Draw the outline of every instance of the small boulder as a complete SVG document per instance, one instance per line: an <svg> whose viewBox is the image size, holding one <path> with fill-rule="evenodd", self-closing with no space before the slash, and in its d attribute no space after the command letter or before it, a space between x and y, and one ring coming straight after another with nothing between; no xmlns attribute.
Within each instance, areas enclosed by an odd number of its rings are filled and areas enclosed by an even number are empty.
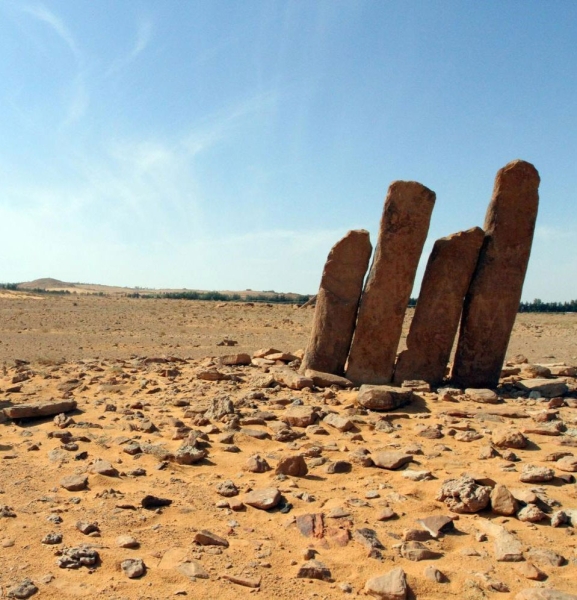
<svg viewBox="0 0 577 600"><path fill-rule="evenodd" d="M402 568L398 567L383 575L369 579L366 583L364 589L365 594L370 595L381 600L406 600L408 592L408 587L406 579L406 575Z"/></svg>

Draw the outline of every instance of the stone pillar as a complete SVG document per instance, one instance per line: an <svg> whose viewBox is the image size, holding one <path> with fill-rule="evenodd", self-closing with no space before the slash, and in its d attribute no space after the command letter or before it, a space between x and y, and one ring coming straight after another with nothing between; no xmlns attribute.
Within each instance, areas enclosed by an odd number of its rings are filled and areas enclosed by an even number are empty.
<svg viewBox="0 0 577 600"><path fill-rule="evenodd" d="M538 189L540 178L534 166L524 161L517 160L508 164L497 173L492 199L486 215L485 226L486 235L473 278L465 300L459 338L452 374L452 379L456 385L465 388L492 388L497 386L512 329L519 307L525 275L530 253L538 208Z"/></svg>
<svg viewBox="0 0 577 600"><path fill-rule="evenodd" d="M407 350L401 352L395 368L394 383L400 385L406 380L424 380L436 386L442 382L460 320L464 299L470 283L484 238L484 231L478 227L454 234L436 241L428 261L414 315L407 339Z"/></svg>
<svg viewBox="0 0 577 600"><path fill-rule="evenodd" d="M330 250L323 272L319 291L316 298L316 306L312 330L301 368L301 372L310 369L342 376L353 335L360 296L372 249L368 232L364 230L354 230L349 232Z"/></svg>
<svg viewBox="0 0 577 600"><path fill-rule="evenodd" d="M417 182L395 181L389 187L380 226L378 243L371 268L361 300L355 332L347 365L346 376L356 384L385 384L391 381L405 312L413 285L416 271L429 226L430 218L435 202L435 193Z"/></svg>

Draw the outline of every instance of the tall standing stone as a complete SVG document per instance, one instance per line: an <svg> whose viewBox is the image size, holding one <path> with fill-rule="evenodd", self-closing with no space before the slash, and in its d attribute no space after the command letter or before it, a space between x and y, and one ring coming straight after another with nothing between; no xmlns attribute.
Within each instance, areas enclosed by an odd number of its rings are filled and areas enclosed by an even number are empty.
<svg viewBox="0 0 577 600"><path fill-rule="evenodd" d="M346 377L358 384L388 384L392 378L397 348L401 333L403 320L413 285L416 271L429 226L430 218L435 202L435 193L417 182L395 181L389 187L380 226L378 243L369 275L361 300L357 322L347 366Z"/></svg>
<svg viewBox="0 0 577 600"><path fill-rule="evenodd" d="M330 250L323 272L319 291L317 295L314 320L310 339L302 362L301 371L308 369L340 375L344 373L344 368L353 335L359 302L372 248L367 230L351 230Z"/></svg>
<svg viewBox="0 0 577 600"><path fill-rule="evenodd" d="M465 300L459 338L452 375L453 382L462 387L480 388L497 386L512 329L518 310L533 237L538 208L538 190L540 178L534 166L525 161L515 160L504 167L497 173L492 199L487 212L485 223L486 235L473 278Z"/></svg>
<svg viewBox="0 0 577 600"><path fill-rule="evenodd" d="M464 299L473 274L484 237L484 231L478 227L439 239L435 242L427 264L416 308L407 339L407 349L400 354L395 369L394 382L399 385L406 380L420 379L436 385L442 382L460 320Z"/></svg>

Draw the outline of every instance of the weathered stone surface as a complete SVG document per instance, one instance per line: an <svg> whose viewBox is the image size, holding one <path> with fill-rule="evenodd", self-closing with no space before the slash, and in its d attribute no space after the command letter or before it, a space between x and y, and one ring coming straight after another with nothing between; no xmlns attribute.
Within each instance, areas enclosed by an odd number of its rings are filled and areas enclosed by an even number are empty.
<svg viewBox="0 0 577 600"><path fill-rule="evenodd" d="M98 474L111 477L119 477L119 472L110 462L106 460L98 459L92 465L89 469L91 473Z"/></svg>
<svg viewBox="0 0 577 600"><path fill-rule="evenodd" d="M467 398L475 402L486 404L496 404L499 402L499 398L497 394L492 390L484 388L476 389L478 388L468 388L464 391Z"/></svg>
<svg viewBox="0 0 577 600"><path fill-rule="evenodd" d="M437 496L437 500L443 501L450 510L457 513L473 513L478 512L486 508L489 503L491 490L489 486L478 485L473 478L467 476L463 476L458 479L449 479L444 482Z"/></svg>
<svg viewBox="0 0 577 600"><path fill-rule="evenodd" d="M300 375L288 367L280 367L272 372L271 368L271 373L276 382L291 389L300 390L306 387L312 388L314 384L312 378L311 378Z"/></svg>
<svg viewBox="0 0 577 600"><path fill-rule="evenodd" d="M375 466L390 470L395 470L413 460L413 456L402 452L392 451L383 451L375 453L371 457Z"/></svg>
<svg viewBox="0 0 577 600"><path fill-rule="evenodd" d="M276 475L281 474L296 477L304 477L308 472L308 468L305 459L301 454L284 457L285 458L280 459L275 470Z"/></svg>
<svg viewBox="0 0 577 600"><path fill-rule="evenodd" d="M416 520L430 535L432 537L436 539L440 537L442 533L445 533L454 529L454 523L452 517L444 515L435 515Z"/></svg>
<svg viewBox="0 0 577 600"><path fill-rule="evenodd" d="M349 231L330 251L323 272L317 299L314 319L311 333L300 371L304 373L308 369L340 375L344 373L344 369L352 338L364 279L372 249L368 232L364 230Z"/></svg>
<svg viewBox="0 0 577 600"><path fill-rule="evenodd" d="M487 211L484 228L486 233L477 264L464 304L460 333L452 373L452 380L461 387L492 388L497 386L514 322L517 314L532 243L538 207L539 174L532 164L516 159L498 171L496 178L492 199Z"/></svg>
<svg viewBox="0 0 577 600"><path fill-rule="evenodd" d="M177 571L186 577L194 581L198 578L199 579L209 579L209 574L204 568L201 563L195 560L186 561L176 566Z"/></svg>
<svg viewBox="0 0 577 600"><path fill-rule="evenodd" d="M220 357L220 362L224 365L236 366L243 365L251 365L251 358L248 354L244 353L235 354L227 355Z"/></svg>
<svg viewBox="0 0 577 600"><path fill-rule="evenodd" d="M478 227L436 240L426 267L417 304L406 341L407 349L400 353L395 369L394 382L400 385L406 380L421 379L436 386L443 381L447 364L459 324L464 298L470 283L476 265L479 252L484 239L484 231Z"/></svg>
<svg viewBox="0 0 577 600"><path fill-rule="evenodd" d="M567 472L577 472L577 457L571 456L564 456L556 462L555 467L562 471Z"/></svg>
<svg viewBox="0 0 577 600"><path fill-rule="evenodd" d="M69 491L80 491L86 489L88 481L88 477L85 475L71 475L63 477L60 481L60 486Z"/></svg>
<svg viewBox="0 0 577 600"><path fill-rule="evenodd" d="M297 573L297 578L301 578L325 580L331 580L331 570L318 560L312 559L302 564Z"/></svg>
<svg viewBox="0 0 577 600"><path fill-rule="evenodd" d="M311 378L315 386L320 388L329 387L333 385L344 388L348 388L353 387L353 383L346 378L335 374L321 372L313 369L307 368L304 372L305 377Z"/></svg>
<svg viewBox="0 0 577 600"><path fill-rule="evenodd" d="M507 516L514 515L517 511L519 505L507 487L501 484L496 484L491 493L491 501L492 511L496 514Z"/></svg>
<svg viewBox="0 0 577 600"><path fill-rule="evenodd" d="M281 417L281 420L294 427L307 427L315 422L318 418L318 414L311 406L303 406L295 405L293 406L289 406Z"/></svg>
<svg viewBox="0 0 577 600"><path fill-rule="evenodd" d="M29 404L20 404L3 408L4 415L12 419L35 418L55 415L73 410L78 406L76 400L60 400L56 401L51 401Z"/></svg>
<svg viewBox="0 0 577 600"><path fill-rule="evenodd" d="M275 507L280 502L281 498L280 491L276 488L264 488L266 489L255 490L246 494L244 498L244 504L263 510L267 510Z"/></svg>
<svg viewBox="0 0 577 600"><path fill-rule="evenodd" d="M409 403L413 397L413 393L411 389L386 385L361 385L357 397L357 401L362 407L374 410L393 410L401 407Z"/></svg>
<svg viewBox="0 0 577 600"><path fill-rule="evenodd" d="M522 449L527 446L528 440L521 432L510 429L501 429L493 432L491 439L494 445L500 448L509 448Z"/></svg>
<svg viewBox="0 0 577 600"><path fill-rule="evenodd" d="M551 481L555 475L554 469L528 464L524 466L520 476L520 481L527 483L537 483Z"/></svg>
<svg viewBox="0 0 577 600"><path fill-rule="evenodd" d="M18 584L12 587L7 590L7 597L10 598L22 599L26 599L34 595L38 591L38 587L28 578L26 578Z"/></svg>
<svg viewBox="0 0 577 600"><path fill-rule="evenodd" d="M254 473L263 473L271 469L271 468L266 459L262 458L260 455L256 454L248 458L247 461L243 467L243 470Z"/></svg>
<svg viewBox="0 0 577 600"><path fill-rule="evenodd" d="M219 546L227 548L229 547L229 542L225 539L207 530L201 530L195 533L194 542L200 545L205 546L211 546L209 545Z"/></svg>
<svg viewBox="0 0 577 600"><path fill-rule="evenodd" d="M406 600L408 591L406 575L402 568L398 567L393 569L384 575L372 578L367 581L364 588L365 594L378 598L380 600Z"/></svg>
<svg viewBox="0 0 577 600"><path fill-rule="evenodd" d="M409 560L417 562L417 561L434 559L439 558L442 554L431 550L419 541L409 541L402 544L400 550L403 557Z"/></svg>
<svg viewBox="0 0 577 600"><path fill-rule="evenodd" d="M136 558L134 559L126 559L121 562L121 567L123 571L128 578L133 579L138 578L144 575L146 571L145 563L141 559Z"/></svg>
<svg viewBox="0 0 577 600"><path fill-rule="evenodd" d="M560 397L567 393L568 387L565 381L560 380L540 379L524 379L526 380L521 380L516 383L516 387L529 393L534 392L538 392L542 397L549 398Z"/></svg>
<svg viewBox="0 0 577 600"><path fill-rule="evenodd" d="M358 384L385 384L391 381L405 312L413 285L417 266L428 231L430 218L435 201L435 193L417 182L395 181L389 187L381 220L378 243L360 304L357 322L346 369L346 377Z"/></svg>
<svg viewBox="0 0 577 600"><path fill-rule="evenodd" d="M347 431L354 427L354 425L351 420L347 418L334 413L329 413L323 420L323 422L340 431L343 432Z"/></svg>
<svg viewBox="0 0 577 600"><path fill-rule="evenodd" d="M495 559L499 562L519 562L524 560L523 553L523 546L519 540L511 533L501 525L486 519L480 519L476 522L476 526L483 532L494 538L494 545Z"/></svg>
<svg viewBox="0 0 577 600"><path fill-rule="evenodd" d="M309 537L322 538L324 530L323 513L316 513L314 514L307 514L296 517L296 525L302 535Z"/></svg>
<svg viewBox="0 0 577 600"><path fill-rule="evenodd" d="M116 543L118 547L130 549L134 549L140 546L139 542L132 536L127 534L123 534L116 538Z"/></svg>

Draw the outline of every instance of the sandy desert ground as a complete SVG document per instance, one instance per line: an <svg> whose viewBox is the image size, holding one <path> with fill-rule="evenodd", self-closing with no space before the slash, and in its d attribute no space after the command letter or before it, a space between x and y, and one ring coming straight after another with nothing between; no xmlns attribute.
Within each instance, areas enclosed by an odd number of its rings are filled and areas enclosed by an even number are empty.
<svg viewBox="0 0 577 600"><path fill-rule="evenodd" d="M0 298L0 409L47 401L77 401L77 408L64 418L18 419L3 417L0 426L0 596L21 597L58 598L164 599L178 597L231 599L254 597L284 599L365 597L365 582L401 566L407 576L409 598L537 598L521 591L530 588L576 592L577 546L571 515L577 524L577 487L563 457L577 453L577 380L570 374L554 378L535 364L577 364L577 315L520 315L517 319L507 358L523 354L528 362L513 369L498 390L499 403L481 403L477 397L415 390L410 404L391 412L377 412L358 406L356 390L319 386L291 389L279 382L292 358L255 360L251 365L225 365L218 357L270 348L297 355L305 347L314 310L289 306L83 296L42 296L5 292ZM457 514L437 498L444 481L468 473L480 487L504 485L515 499L513 515L496 514L490 507L472 514ZM530 398L518 389L517 380L544 375L565 386L562 398ZM419 519L434 516L451 516L453 529L434 538ZM393 470L370 465L380 452L401 452L409 462ZM503 448L496 443L500 434L519 431L529 440L524 448ZM546 482L521 482L529 465L553 470ZM143 560L145 574L130 579L121 565L130 558ZM268 511L251 506L251 490L279 503ZM74 566L74 548L82 548L91 565L62 569L60 563ZM257 453L271 468L262 472L247 471ZM498 560L504 538L518 561ZM146 495L171 501L170 505L142 507ZM235 340L235 346L217 345L225 340ZM138 560L129 566L138 572Z"/></svg>

